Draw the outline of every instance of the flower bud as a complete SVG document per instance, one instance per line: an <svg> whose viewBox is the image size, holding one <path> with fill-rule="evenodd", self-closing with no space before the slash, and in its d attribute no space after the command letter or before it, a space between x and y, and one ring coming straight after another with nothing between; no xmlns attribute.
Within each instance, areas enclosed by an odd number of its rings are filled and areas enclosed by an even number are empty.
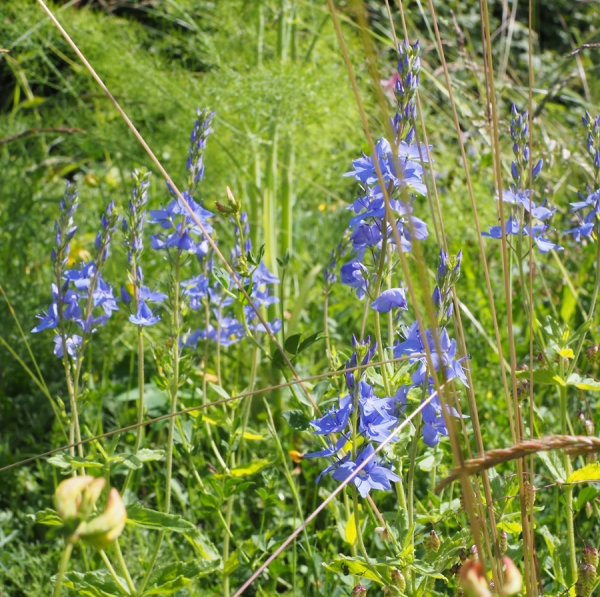
<svg viewBox="0 0 600 597"><path fill-rule="evenodd" d="M434 553L438 552L441 544L441 540L435 530L432 530L429 535L429 544L430 548Z"/></svg>
<svg viewBox="0 0 600 597"><path fill-rule="evenodd" d="M583 597L588 597L590 596L596 580L596 568L590 564L582 564L579 568L579 575L581 583L581 587L583 591Z"/></svg>
<svg viewBox="0 0 600 597"><path fill-rule="evenodd" d="M127 516L125 505L117 489L113 488L110 491L106 507L103 513L84 525L84 528L79 532L79 536L88 543L99 550L105 549L113 543L121 534L124 528L126 522Z"/></svg>
<svg viewBox="0 0 600 597"><path fill-rule="evenodd" d="M593 421L589 419L586 419L584 423L584 427L587 435L589 436L593 436L595 431L595 427Z"/></svg>
<svg viewBox="0 0 600 597"><path fill-rule="evenodd" d="M392 582L393 586L399 589L401 593L404 593L406 588L406 580L402 572L394 568L391 573Z"/></svg>
<svg viewBox="0 0 600 597"><path fill-rule="evenodd" d="M593 514L593 507L591 503L592 502L587 501L585 505L585 510L586 516L589 520Z"/></svg>
<svg viewBox="0 0 600 597"><path fill-rule="evenodd" d="M352 597L366 597L367 592L365 587L363 585L359 584L359 585L355 586L352 591L351 594Z"/></svg>
<svg viewBox="0 0 600 597"><path fill-rule="evenodd" d="M498 537L500 554L503 555L506 553L508 546L508 537L507 533L503 530L501 530Z"/></svg>
<svg viewBox="0 0 600 597"><path fill-rule="evenodd" d="M591 565L595 568L597 568L599 563L599 559L598 550L590 545L585 545L583 551L583 556L586 563L587 564Z"/></svg>
<svg viewBox="0 0 600 597"><path fill-rule="evenodd" d="M522 576L519 570L510 558L506 557L503 557L504 573L504 582L500 594L505 597L519 593L522 589L523 582L522 581Z"/></svg>
<svg viewBox="0 0 600 597"><path fill-rule="evenodd" d="M82 495L81 504L79 508L79 514L84 518L92 514L96 503L100 496L104 488L106 481L104 477L94 478L92 483L88 485Z"/></svg>
<svg viewBox="0 0 600 597"><path fill-rule="evenodd" d="M478 554L477 547L475 544L471 546L470 550L469 559L474 562L478 562Z"/></svg>
<svg viewBox="0 0 600 597"><path fill-rule="evenodd" d="M590 453L586 455L586 464L592 464L597 462L598 460L598 454L594 453Z"/></svg>
<svg viewBox="0 0 600 597"><path fill-rule="evenodd" d="M63 521L75 518L79 515L79 508L81 504L81 495L88 486L95 481L95 477L88 475L82 476L72 477L61 482L56 490L54 497L54 503L57 513Z"/></svg>
<svg viewBox="0 0 600 597"><path fill-rule="evenodd" d="M480 562L468 561L463 566L460 573L460 584L464 591L467 597L492 597L487 577L485 576L483 567Z"/></svg>
<svg viewBox="0 0 600 597"><path fill-rule="evenodd" d="M596 363L600 361L600 346L596 345L593 346L588 348L585 353L588 362L592 363Z"/></svg>
<svg viewBox="0 0 600 597"><path fill-rule="evenodd" d="M532 511L535 501L535 487L527 481L524 485L524 494L525 504L528 511Z"/></svg>

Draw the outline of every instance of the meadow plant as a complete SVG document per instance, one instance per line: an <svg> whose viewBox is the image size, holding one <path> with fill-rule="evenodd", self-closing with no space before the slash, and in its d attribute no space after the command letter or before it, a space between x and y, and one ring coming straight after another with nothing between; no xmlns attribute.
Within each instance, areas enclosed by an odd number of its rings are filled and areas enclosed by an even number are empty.
<svg viewBox="0 0 600 597"><path fill-rule="evenodd" d="M254 595L382 595L491 597L544 592L590 597L597 586L598 552L588 534L598 507L596 488L575 489L600 478L593 412L585 393L600 391L594 373L599 351L596 344L581 352L594 335L600 278L600 117L583 116L591 181L570 208L578 221L555 242L554 224L565 207L540 198L544 161L533 157L532 105L522 113L513 104L507 133L512 149L509 187L502 189L497 104L492 105L496 197L501 223L478 235L501 241L510 362L459 298L462 271L472 276L468 241L451 251L443 225L434 167L435 148L428 144L420 103L421 45L397 41L394 31L393 117L384 119L384 135L345 173L358 187L342 237L330 253L322 276L324 337L307 326L289 333L287 320L297 326L306 305L289 304L298 256L289 250L269 268L263 258L273 247L257 246L246 204L227 186L222 202L204 196L205 157L216 113L199 108L188 144L183 191L167 182L167 202L153 207L150 170L139 168L132 173L133 187L123 212L111 201L102 214L89 259L77 265L71 255L80 196L70 182L60 203L52 250L51 303L31 332L53 331L54 353L63 365L69 402L70 453L48 459L65 478L55 483L54 504L34 517L65 543L54 583L54 597L70 592L97 597L187 594L231 596L231 579L241 582L237 597L256 582ZM137 386L119 402L136 398L136 424L95 436L86 419L86 399L95 389L90 346L111 317L124 324L123 337L135 337L130 373L137 355ZM548 286L537 253L557 259L596 243L596 276L587 309L575 296L581 322L574 331L552 302L552 316L545 313L534 292ZM491 440L479 420L481 360L468 355L463 314L494 349L503 382L509 431L514 444L485 452L483 440ZM120 228L123 254L119 297L104 276ZM286 64L285 40L295 21L281 3L279 65ZM480 246L480 259L487 276L499 245ZM513 325L513 285L524 307L520 329ZM339 302L352 313L345 326L333 325L329 309L340 312ZM552 483L540 487L534 454L541 458ZM270 439L252 427L265 427L272 443L262 451L249 445ZM490 322L500 340L499 321L491 295ZM544 512L553 489L557 490L554 517ZM455 120L465 171L470 176L459 123ZM332 2L332 14L343 53L347 51ZM572 412L585 435L574 437ZM286 215L286 244L291 245L291 224ZM488 22L483 28L484 44L491 43ZM447 68L436 22L442 68ZM284 564L276 558L293 542ZM529 339L529 354L516 345ZM276 160L276 129L270 142ZM71 561L76 546L82 564ZM435 225L435 241L430 236L430 218ZM265 408L251 401L258 393ZM287 451L281 438L293 438ZM350 60L345 63L355 84ZM151 355L154 375L147 373Z"/></svg>

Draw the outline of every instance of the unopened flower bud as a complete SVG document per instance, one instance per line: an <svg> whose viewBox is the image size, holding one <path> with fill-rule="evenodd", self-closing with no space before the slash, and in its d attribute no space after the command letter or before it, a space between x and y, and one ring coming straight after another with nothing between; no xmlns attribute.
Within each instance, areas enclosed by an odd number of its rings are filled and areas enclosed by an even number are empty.
<svg viewBox="0 0 600 597"><path fill-rule="evenodd" d="M506 553L508 546L508 537L507 533L503 530L501 530L498 537L500 554L503 555Z"/></svg>
<svg viewBox="0 0 600 597"><path fill-rule="evenodd" d="M505 597L519 593L522 589L523 582L522 581L522 575L517 567L509 557L503 557L504 573L504 582L500 594Z"/></svg>
<svg viewBox="0 0 600 597"><path fill-rule="evenodd" d="M597 462L598 460L598 454L594 453L590 453L586 455L586 464L592 464Z"/></svg>
<svg viewBox="0 0 600 597"><path fill-rule="evenodd" d="M391 574L392 582L393 586L399 589L401 593L404 593L406 588L406 580L402 572L397 569L392 569Z"/></svg>
<svg viewBox="0 0 600 597"><path fill-rule="evenodd" d="M436 532L435 530L432 530L429 535L429 542L428 540L430 550L436 553L438 552L441 544L441 540L439 536Z"/></svg>
<svg viewBox="0 0 600 597"><path fill-rule="evenodd" d="M100 496L105 486L106 481L104 477L94 478L94 481L88 485L82 495L81 503L79 509L79 514L84 518L92 514L96 503Z"/></svg>
<svg viewBox="0 0 600 597"><path fill-rule="evenodd" d="M591 503L592 502L587 501L585 505L585 510L586 516L589 520L593 514L593 507Z"/></svg>
<svg viewBox="0 0 600 597"><path fill-rule="evenodd" d="M535 487L527 481L524 485L524 494L525 504L528 511L532 511L535 501Z"/></svg>
<svg viewBox="0 0 600 597"><path fill-rule="evenodd" d="M475 544L471 546L469 555L469 559L474 562L478 562L478 554L477 547Z"/></svg>
<svg viewBox="0 0 600 597"><path fill-rule="evenodd" d="M126 522L127 516L125 505L117 489L112 488L109 495L106 507L103 513L85 524L84 528L79 533L80 537L98 550L104 550L114 542L121 534L124 528Z"/></svg>
<svg viewBox="0 0 600 597"><path fill-rule="evenodd" d="M595 427L594 422L590 419L586 419L584 423L584 427L587 435L589 436L593 436L595 431Z"/></svg>
<svg viewBox="0 0 600 597"><path fill-rule="evenodd" d="M595 568L597 568L599 563L599 557L598 550L594 547L590 545L585 545L583 551L583 556L586 563L587 564L591 565Z"/></svg>
<svg viewBox="0 0 600 597"><path fill-rule="evenodd" d="M480 562L468 561L462 567L460 575L460 584L464 591L467 597L493 597L489 586L489 582L484 572L483 566Z"/></svg>
<svg viewBox="0 0 600 597"><path fill-rule="evenodd" d="M600 346L596 345L593 346L588 348L585 353L587 360L591 363L595 363L600 361Z"/></svg>
<svg viewBox="0 0 600 597"><path fill-rule="evenodd" d="M352 591L351 594L352 597L366 597L367 592L365 587L363 585L359 584L359 585L355 586Z"/></svg>
<svg viewBox="0 0 600 597"><path fill-rule="evenodd" d="M581 583L581 587L583 590L583 597L588 597L590 596L596 580L596 568L589 564L582 564L579 568L579 575Z"/></svg>
<svg viewBox="0 0 600 597"><path fill-rule="evenodd" d="M380 537L382 541L386 541L389 539L389 535L388 531L386 527L380 526L382 527L377 527L374 529L375 531Z"/></svg>
<svg viewBox="0 0 600 597"><path fill-rule="evenodd" d="M94 477L89 475L72 477L61 482L56 490L54 497L54 503L57 513L63 521L75 518L79 516L79 508L81 504L82 494L87 487L96 480Z"/></svg>

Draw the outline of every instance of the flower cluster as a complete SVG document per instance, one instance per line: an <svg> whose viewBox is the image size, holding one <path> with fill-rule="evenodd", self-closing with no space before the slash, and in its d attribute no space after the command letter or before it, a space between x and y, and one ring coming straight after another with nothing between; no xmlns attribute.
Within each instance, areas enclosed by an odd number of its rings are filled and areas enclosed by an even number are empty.
<svg viewBox="0 0 600 597"><path fill-rule="evenodd" d="M572 235L577 242L580 242L582 238L590 238L595 229L597 220L600 218L600 190L591 191L589 188L587 196L579 194L581 201L570 203L571 207L571 212L577 214L579 220L578 225L564 232ZM593 119L587 111L582 119L584 125L587 129L588 134L587 139L587 146L588 152L593 162L593 166L595 174L595 180L599 180L600 166L600 115Z"/></svg>
<svg viewBox="0 0 600 597"><path fill-rule="evenodd" d="M306 458L325 457L331 462L317 478L317 483L323 475L331 473L334 479L342 481L351 475L362 463L373 455L375 449L372 443L379 444L388 438L398 423L400 412L404 409L406 396L402 389L393 397L380 398L376 396L371 385L363 379L364 369L346 372L346 378L349 394L339 399L337 407L331 409L320 418L310 422L315 434L322 437L326 445L324 449L307 454ZM372 489L391 489L391 482L400 481L399 477L391 470L391 465L384 460L372 459L353 480L359 492L364 499ZM376 344L371 345L369 337L365 342L358 342L354 336L352 341L354 350L351 359L346 363L347 368L368 364L376 349ZM356 458L352 460L350 452L340 456L347 443L355 440L358 445L358 437L362 442L357 448Z"/></svg>
<svg viewBox="0 0 600 597"><path fill-rule="evenodd" d="M128 277L133 293L133 311L128 319L137 326L151 326L159 321L160 317L151 310L147 303L161 303L168 298L166 294L151 289L143 284L143 272L140 262L140 258L143 251L143 229L146 217L146 206L148 199L148 189L150 182L150 172L144 169L136 170L132 173L134 185L126 214L122 221L122 226L125 237L124 243L127 250L129 268ZM125 288L121 286L121 297L126 305L130 307L132 300L130 295Z"/></svg>
<svg viewBox="0 0 600 597"><path fill-rule="evenodd" d="M73 220L73 214L77 206L77 192L68 184L63 199L60 204L61 215L55 223L56 237L51 253L54 264L56 282L52 284L52 302L46 312L38 316L41 322L31 331L36 333L46 329L58 330L54 338L55 347L53 352L61 359L66 353L74 359L79 358L82 353L85 334L92 333L105 324L114 311L118 310L112 287L101 277L101 270L107 257L110 243L118 222L118 215L111 201L101 218L101 227L96 237L94 259L86 263L81 263L77 269L64 270L69 262L69 253L70 243L77 229ZM83 335L74 332L76 328L80 329Z"/></svg>
<svg viewBox="0 0 600 597"><path fill-rule="evenodd" d="M415 96L419 83L419 43L412 46L405 42L399 49L398 75L395 86L396 114L393 121L394 138L390 140L383 138L376 144L374 156L364 156L352 162L354 169L345 175L355 177L361 188L361 196L347 208L356 214L349 222L352 258L341 266L341 282L355 289L360 299L367 295L373 299L378 299L370 294L371 278L376 270L381 252L386 250L387 243L395 244L399 238L403 251L411 251L413 239L424 240L428 235L427 226L421 219L413 215L412 203L415 194L426 194L420 158L427 162L427 149L414 143L414 130L412 124L415 114ZM383 312L392 308L405 308L402 291L396 289L379 303L374 303L373 308ZM384 192L388 197L392 216L386 208ZM371 263L366 262L369 255Z"/></svg>
<svg viewBox="0 0 600 597"><path fill-rule="evenodd" d="M213 274L213 260L210 255L203 262L204 273L181 282L182 292L188 298L190 310L205 310L214 317L214 324L207 320L205 326L189 334L185 342L185 347L195 347L200 339L207 339L218 343L222 346L227 347L237 342L247 334L246 325L251 332L266 332L264 325L259 321L255 310L249 305L244 306L242 314L236 312L237 304L231 293L234 283L233 279L225 273L226 278L221 277L218 281ZM247 271L247 276L242 277L242 282L249 291L249 296L256 308L263 309L280 301L272 292L271 286L279 284L279 278L270 272L262 260L253 269ZM234 222L237 242L232 252L231 261L238 263L242 257L251 253L253 244L250 239L247 214L241 212L238 224ZM267 324L271 332L276 333L281 329L281 320L276 318ZM244 259L244 270L248 266Z"/></svg>
<svg viewBox="0 0 600 597"><path fill-rule="evenodd" d="M509 217L505 223L504 232L507 236L515 236L519 237L531 235L541 254L553 250L563 250L560 246L547 239L545 235L550 231L549 221L557 209L547 207L547 199L537 206L533 199L533 192L526 188L528 181L530 157L529 150L528 111L520 114L513 104L510 134L513 145L514 160L511 165L511 171L513 182L510 189L502 191L502 201L513 208ZM489 231L481 234L490 238L501 239L503 235L502 226L491 226ZM541 172L544 160L540 159L532 169L532 179L537 178ZM530 219L539 222L529 226Z"/></svg>

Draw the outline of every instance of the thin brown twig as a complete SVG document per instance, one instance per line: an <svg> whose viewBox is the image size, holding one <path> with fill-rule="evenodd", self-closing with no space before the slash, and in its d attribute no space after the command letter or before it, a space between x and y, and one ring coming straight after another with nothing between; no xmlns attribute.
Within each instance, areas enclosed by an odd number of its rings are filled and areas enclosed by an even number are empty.
<svg viewBox="0 0 600 597"><path fill-rule="evenodd" d="M36 128L28 129L17 134L8 137L0 138L0 145L2 145L22 139L33 135L51 133L60 133L73 134L77 133L86 134L86 130L76 127L71 127L60 126L56 127Z"/></svg>

